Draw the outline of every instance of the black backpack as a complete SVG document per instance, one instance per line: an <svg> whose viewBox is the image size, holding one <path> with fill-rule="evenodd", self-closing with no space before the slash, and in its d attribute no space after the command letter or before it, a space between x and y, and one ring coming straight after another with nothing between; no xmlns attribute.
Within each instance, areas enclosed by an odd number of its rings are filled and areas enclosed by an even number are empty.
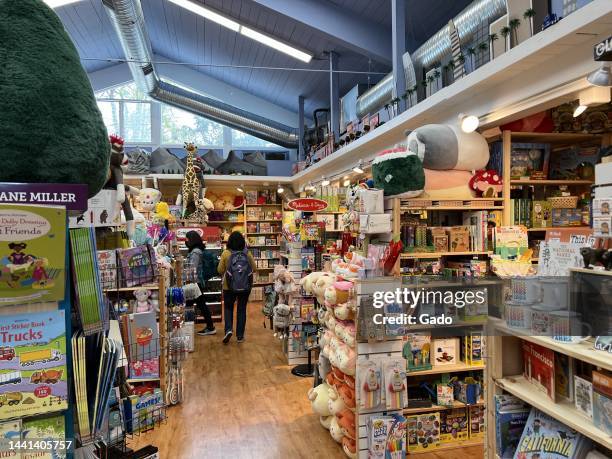
<svg viewBox="0 0 612 459"><path fill-rule="evenodd" d="M229 260L225 275L229 289L235 292L241 292L250 291L252 284L253 271L248 258L247 249L240 251L232 251Z"/></svg>

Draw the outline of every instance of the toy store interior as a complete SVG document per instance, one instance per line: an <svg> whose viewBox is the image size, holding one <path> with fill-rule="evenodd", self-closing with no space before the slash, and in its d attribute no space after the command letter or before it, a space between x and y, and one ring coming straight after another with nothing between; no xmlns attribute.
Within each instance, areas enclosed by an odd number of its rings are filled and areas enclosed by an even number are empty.
<svg viewBox="0 0 612 459"><path fill-rule="evenodd" d="M0 160L0 457L24 459L317 458L386 459L604 459L612 454L612 0L0 0Z"/></svg>

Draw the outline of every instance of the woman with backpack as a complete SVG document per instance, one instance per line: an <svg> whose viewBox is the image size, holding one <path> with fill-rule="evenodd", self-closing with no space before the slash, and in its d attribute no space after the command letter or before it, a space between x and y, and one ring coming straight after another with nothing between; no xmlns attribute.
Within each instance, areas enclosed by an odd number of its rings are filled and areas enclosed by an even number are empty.
<svg viewBox="0 0 612 459"><path fill-rule="evenodd" d="M187 258L187 262L196 268L198 283L202 291L207 277L204 271L204 264L206 258L214 255L207 251L205 245L200 236L196 231L189 231L185 235L186 239L185 243L189 251ZM207 327L196 334L203 336L216 334L216 330L212 319L212 315L206 303L205 295L200 295L195 301L197 306L202 313Z"/></svg>
<svg viewBox="0 0 612 459"><path fill-rule="evenodd" d="M234 231L229 236L226 247L221 256L218 268L218 273L223 276L223 293L225 328L224 344L228 343L233 334L233 319L234 303L237 302L237 316L236 331L238 344L243 342L246 323L246 309L253 282L253 273L256 269L256 265L252 255L246 248L245 237L238 231Z"/></svg>

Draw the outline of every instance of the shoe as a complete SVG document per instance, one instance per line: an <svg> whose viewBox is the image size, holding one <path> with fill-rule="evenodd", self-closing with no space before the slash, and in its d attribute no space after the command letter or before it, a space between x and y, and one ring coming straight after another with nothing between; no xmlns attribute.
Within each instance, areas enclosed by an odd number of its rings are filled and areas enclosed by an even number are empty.
<svg viewBox="0 0 612 459"><path fill-rule="evenodd" d="M196 333L201 336L213 335L217 333L216 329L204 329Z"/></svg>
<svg viewBox="0 0 612 459"><path fill-rule="evenodd" d="M237 342L239 343L243 343L245 340L245 338L243 337L241 338L237 338Z"/></svg>
<svg viewBox="0 0 612 459"><path fill-rule="evenodd" d="M223 339L223 343L226 344L229 342L233 334L233 332L231 331L227 331Z"/></svg>

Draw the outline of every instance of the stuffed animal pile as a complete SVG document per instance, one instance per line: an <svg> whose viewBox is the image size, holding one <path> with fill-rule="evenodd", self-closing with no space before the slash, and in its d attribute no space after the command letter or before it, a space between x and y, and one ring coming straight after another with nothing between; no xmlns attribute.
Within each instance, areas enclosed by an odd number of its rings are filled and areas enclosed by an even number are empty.
<svg viewBox="0 0 612 459"><path fill-rule="evenodd" d="M308 395L313 411L319 415L322 426L329 430L333 439L341 445L346 455L351 458L357 457L356 444L358 438L355 419L355 401L356 341L355 312L356 302L352 293L354 284L338 273L339 262L335 265L336 273L322 272L314 272L303 278L301 284L305 293L315 295L320 304L324 305L319 314L319 319L322 326L322 333L319 339L320 352L319 359L319 374L324 382L309 391Z"/></svg>

